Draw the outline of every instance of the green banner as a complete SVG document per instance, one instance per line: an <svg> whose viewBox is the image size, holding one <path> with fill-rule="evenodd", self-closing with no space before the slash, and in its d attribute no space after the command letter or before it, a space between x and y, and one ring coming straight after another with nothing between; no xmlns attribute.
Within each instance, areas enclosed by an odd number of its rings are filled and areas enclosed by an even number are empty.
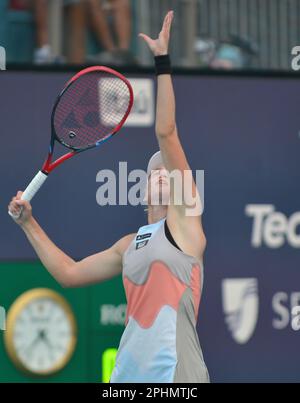
<svg viewBox="0 0 300 403"><path fill-rule="evenodd" d="M121 336L124 329L124 324L126 309L126 300L121 275L100 284L78 289L63 288L52 278L39 261L32 262L0 262L1 279L0 286L0 382L109 382ZM46 306L52 303L52 312L59 312L60 308L43 294L47 290L54 291L55 297L62 298L62 302L68 305L76 323L75 349L71 356L60 370L50 375L43 375L29 371L17 365L9 354L8 349L22 352L22 345L18 348L18 337L28 350L23 351L24 360L37 366L50 359L51 335L51 329L48 329L49 337L44 334L41 323L43 303ZM68 326L66 317L62 308L61 319L57 319L57 327L64 327L64 320ZM31 342L28 338L33 337L28 328L32 322L32 329L37 329L38 337ZM37 289L42 292L39 300L33 300ZM13 338L8 332L10 328L14 329ZM54 318L47 327L52 326L56 319ZM26 324L22 325L25 319ZM37 317L39 313L39 323Z"/></svg>

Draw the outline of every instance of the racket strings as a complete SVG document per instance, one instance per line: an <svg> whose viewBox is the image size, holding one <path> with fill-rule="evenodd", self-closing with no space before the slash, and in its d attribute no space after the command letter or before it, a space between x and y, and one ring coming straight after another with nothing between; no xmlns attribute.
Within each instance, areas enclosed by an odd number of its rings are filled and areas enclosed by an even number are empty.
<svg viewBox="0 0 300 403"><path fill-rule="evenodd" d="M122 79L102 71L85 74L70 85L62 96L56 108L54 116L54 127L58 140L63 144L71 148L82 149L94 145L114 132L125 116L128 110L130 102L130 92L126 83Z"/></svg>

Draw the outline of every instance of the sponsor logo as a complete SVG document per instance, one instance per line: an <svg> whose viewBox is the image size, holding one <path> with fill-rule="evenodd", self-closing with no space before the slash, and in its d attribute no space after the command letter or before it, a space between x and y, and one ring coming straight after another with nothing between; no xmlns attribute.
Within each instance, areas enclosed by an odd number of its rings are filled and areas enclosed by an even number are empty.
<svg viewBox="0 0 300 403"><path fill-rule="evenodd" d="M146 241L138 242L136 244L136 250L146 246L147 245L149 240L144 240Z"/></svg>
<svg viewBox="0 0 300 403"><path fill-rule="evenodd" d="M124 325L126 316L126 309L127 305L125 304L121 304L117 306L110 304L105 304L100 306L100 324L105 326L110 325Z"/></svg>
<svg viewBox="0 0 300 403"><path fill-rule="evenodd" d="M292 329L296 331L300 330L300 306L298 305L293 307L291 312L292 314L292 319L291 323Z"/></svg>
<svg viewBox="0 0 300 403"><path fill-rule="evenodd" d="M252 336L255 330L258 318L259 310L258 281L254 278L244 278L238 279L224 279L222 282L222 300L226 323L233 338L238 344L244 344L248 342ZM274 294L271 303L274 315L271 323L273 329L281 331L284 330L300 331L300 291L290 292L279 291Z"/></svg>
<svg viewBox="0 0 300 403"><path fill-rule="evenodd" d="M242 344L247 343L253 334L257 323L259 306L258 289L258 283L256 278L244 278L238 279L224 279L222 282L222 296L223 308L225 315L225 320L233 338L237 343Z"/></svg>
<svg viewBox="0 0 300 403"><path fill-rule="evenodd" d="M289 327L294 331L300 330L300 292L293 292L289 293L281 291L273 295L272 301L272 307L276 317L273 318L272 324L274 329L281 330L287 329Z"/></svg>
<svg viewBox="0 0 300 403"><path fill-rule="evenodd" d="M253 223L251 239L251 245L255 248L261 247L264 245L270 248L280 248L287 242L292 248L300 248L300 236L298 228L300 225L300 212L295 212L289 217L282 213L275 210L275 206L270 204L250 204L246 206L245 211L246 215L253 218Z"/></svg>
<svg viewBox="0 0 300 403"><path fill-rule="evenodd" d="M145 233L147 234L137 235L136 238L136 250L141 248L147 245L149 241L149 238L151 238L152 233Z"/></svg>
<svg viewBox="0 0 300 403"><path fill-rule="evenodd" d="M136 240L138 241L146 239L151 237L151 233L145 233L147 234L138 235L136 236Z"/></svg>

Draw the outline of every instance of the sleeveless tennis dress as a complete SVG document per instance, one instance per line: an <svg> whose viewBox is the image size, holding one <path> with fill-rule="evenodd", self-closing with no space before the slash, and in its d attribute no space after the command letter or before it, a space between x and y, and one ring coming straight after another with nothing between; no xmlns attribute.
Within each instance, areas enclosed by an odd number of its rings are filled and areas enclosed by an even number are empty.
<svg viewBox="0 0 300 403"><path fill-rule="evenodd" d="M203 357L196 329L196 325L201 292L203 285L203 267L199 260L186 254L174 246L166 237L164 227L165 218L156 223L141 227L123 256L123 271L122 275L127 301L127 307L124 332L121 338L114 368L110 379L110 383L178 383L182 382L203 383L209 382L209 375Z"/></svg>

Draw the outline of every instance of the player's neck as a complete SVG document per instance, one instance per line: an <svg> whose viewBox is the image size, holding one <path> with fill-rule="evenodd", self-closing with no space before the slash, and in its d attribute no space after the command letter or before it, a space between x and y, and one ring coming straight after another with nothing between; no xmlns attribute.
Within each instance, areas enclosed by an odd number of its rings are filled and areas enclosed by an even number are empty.
<svg viewBox="0 0 300 403"><path fill-rule="evenodd" d="M148 208L148 224L152 224L157 222L166 217L167 213L167 206L156 205L154 206L149 205Z"/></svg>

